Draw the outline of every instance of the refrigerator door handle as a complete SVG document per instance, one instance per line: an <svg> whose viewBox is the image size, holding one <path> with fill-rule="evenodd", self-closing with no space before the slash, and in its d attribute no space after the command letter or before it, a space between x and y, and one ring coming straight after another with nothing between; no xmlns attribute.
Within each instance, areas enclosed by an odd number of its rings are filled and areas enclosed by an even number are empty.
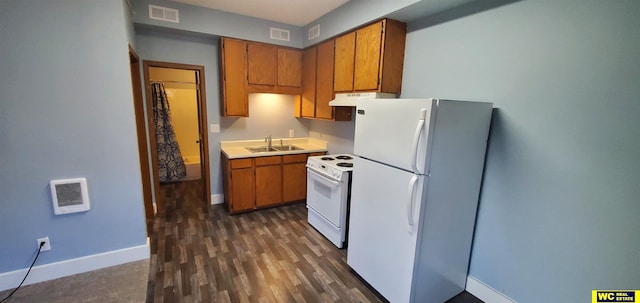
<svg viewBox="0 0 640 303"><path fill-rule="evenodd" d="M407 219L409 227L409 233L412 234L414 229L414 213L413 215L414 207L414 201L415 201L414 197L415 187L418 179L418 175L413 175L409 183L408 190L407 213Z"/></svg>
<svg viewBox="0 0 640 303"><path fill-rule="evenodd" d="M417 125L414 135L412 145L412 169L415 173L422 174L422 172L418 169L417 164L418 150L420 138L420 136L424 128L425 121L426 115L426 109L422 109L420 114L420 118Z"/></svg>

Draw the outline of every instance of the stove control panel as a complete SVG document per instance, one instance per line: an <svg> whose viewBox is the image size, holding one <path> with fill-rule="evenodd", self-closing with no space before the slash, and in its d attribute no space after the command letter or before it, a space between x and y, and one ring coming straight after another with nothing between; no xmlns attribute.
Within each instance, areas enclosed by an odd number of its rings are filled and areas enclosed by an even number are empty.
<svg viewBox="0 0 640 303"><path fill-rule="evenodd" d="M337 155L333 156L329 155L330 156L319 156L309 157L307 161L307 167L323 175L328 178L338 181L346 180L349 172L352 171L352 157L349 155Z"/></svg>

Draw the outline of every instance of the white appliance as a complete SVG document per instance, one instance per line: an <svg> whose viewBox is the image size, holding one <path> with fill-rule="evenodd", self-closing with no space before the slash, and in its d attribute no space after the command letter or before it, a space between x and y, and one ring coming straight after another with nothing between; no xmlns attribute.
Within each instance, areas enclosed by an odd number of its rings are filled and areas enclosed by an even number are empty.
<svg viewBox="0 0 640 303"><path fill-rule="evenodd" d="M307 161L307 195L308 223L314 227L338 248L343 248L346 239L348 206L350 194L351 174L353 163L353 156L346 154L340 154L338 155L316 156L309 157Z"/></svg>
<svg viewBox="0 0 640 303"><path fill-rule="evenodd" d="M357 93L339 93L335 94L335 99L329 102L329 106L345 106L356 107L356 101L360 99L367 99L390 98L395 98L397 95L389 93L371 92L359 92Z"/></svg>
<svg viewBox="0 0 640 303"><path fill-rule="evenodd" d="M383 296L392 303L415 302L444 302L463 291L465 286L476 213L492 110L492 103L426 99L376 99L357 101L354 149L354 170L352 178L347 260L348 265Z"/></svg>

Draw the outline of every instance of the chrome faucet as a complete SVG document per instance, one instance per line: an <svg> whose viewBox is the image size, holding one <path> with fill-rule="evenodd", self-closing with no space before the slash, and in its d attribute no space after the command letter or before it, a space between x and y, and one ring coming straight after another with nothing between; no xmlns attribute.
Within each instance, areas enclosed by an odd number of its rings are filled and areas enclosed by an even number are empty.
<svg viewBox="0 0 640 303"><path fill-rule="evenodd" d="M273 136L269 135L265 137L265 142L269 143L268 144L268 149L271 149L272 147L272 137Z"/></svg>

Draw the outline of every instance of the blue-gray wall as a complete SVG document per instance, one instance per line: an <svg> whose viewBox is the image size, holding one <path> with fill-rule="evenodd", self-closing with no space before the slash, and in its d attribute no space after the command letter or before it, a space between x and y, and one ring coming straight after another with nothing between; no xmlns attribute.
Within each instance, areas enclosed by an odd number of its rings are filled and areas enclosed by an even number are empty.
<svg viewBox="0 0 640 303"><path fill-rule="evenodd" d="M133 16L134 12L133 10L133 6L130 1L132 0L122 0L125 19L125 23L127 36L127 41L135 51L135 31L133 21Z"/></svg>
<svg viewBox="0 0 640 303"><path fill-rule="evenodd" d="M590 302L591 289L637 289L640 284L640 118L640 2L629 0L603 1L524 1L422 29L420 22L411 24L407 39L402 97L435 97L493 101L495 108L469 274L520 303L557 302Z"/></svg>
<svg viewBox="0 0 640 303"><path fill-rule="evenodd" d="M149 27L158 27L167 28L177 31L202 35L228 36L248 40L295 47L301 47L303 43L302 40L301 28L296 26L250 17L202 7L198 7L173 1L161 0L132 0L135 12L133 20L137 24ZM179 10L179 23L175 23L150 19L148 5L150 4ZM291 41L286 41L270 39L270 27L272 27L289 30Z"/></svg>
<svg viewBox="0 0 640 303"><path fill-rule="evenodd" d="M41 254L38 265L146 244L146 234L130 77L126 27L122 0L100 1L17 1L0 1L0 98L0 251L0 273L28 267L36 250L36 238L49 236L53 250ZM87 177L91 208L88 212L55 216L53 212L48 183L51 179Z"/></svg>
<svg viewBox="0 0 640 303"><path fill-rule="evenodd" d="M220 99L218 69L218 42L220 38L169 33L146 30L138 28L136 34L136 51L142 61L147 60L197 65L204 66L207 115L208 124L220 123ZM222 193L221 176L219 172L220 154L219 144L220 140L220 134L208 133L210 168L210 184L212 194Z"/></svg>
<svg viewBox="0 0 640 303"><path fill-rule="evenodd" d="M294 129L296 137L305 137L309 136L308 127L309 121L305 119L298 119L294 117L294 96L276 95L263 96L251 94L249 103L250 118L226 118L220 116L220 83L218 62L219 58L219 37L189 34L183 33L179 34L139 28L136 35L136 51L142 60L149 60L205 66L205 75L208 124L220 124L221 133L208 133L210 168L210 185L212 194L223 194L220 164L220 141L227 140L237 140L260 139L270 134L275 138L288 138L288 130Z"/></svg>
<svg viewBox="0 0 640 303"><path fill-rule="evenodd" d="M355 120L349 121L329 121L316 119L318 120L309 120L310 124L309 133L310 137L316 138L322 140L327 141L328 145L328 153L330 154L353 153L353 147L355 127Z"/></svg>
<svg viewBox="0 0 640 303"><path fill-rule="evenodd" d="M330 12L305 26L302 34L304 35L304 47L310 46L319 42L335 36L375 20L381 18L390 13L415 3L420 2L420 0L405 0L383 1L359 0L350 0L337 9ZM319 37L310 41L307 38L307 33L310 28L319 24L320 26L320 33ZM455 0L448 0L450 2Z"/></svg>

